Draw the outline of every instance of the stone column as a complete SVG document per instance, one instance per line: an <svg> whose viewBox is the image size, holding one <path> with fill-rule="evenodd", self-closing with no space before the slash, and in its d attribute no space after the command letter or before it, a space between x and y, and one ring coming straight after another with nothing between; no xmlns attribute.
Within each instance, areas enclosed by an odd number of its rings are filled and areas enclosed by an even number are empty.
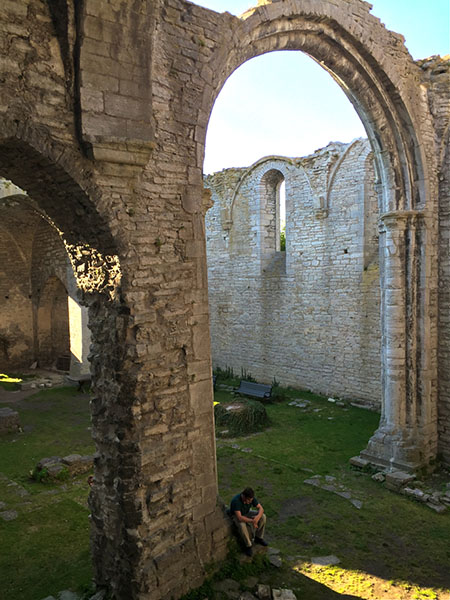
<svg viewBox="0 0 450 600"><path fill-rule="evenodd" d="M430 464L436 456L437 438L436 392L433 384L432 353L432 343L427 325L430 320L430 300L427 285L431 267L426 262L427 233L423 214L416 211L386 213L381 217L380 232L381 287L382 371L382 413L379 428L369 441L367 448L360 455L376 465L409 471L415 471Z"/></svg>

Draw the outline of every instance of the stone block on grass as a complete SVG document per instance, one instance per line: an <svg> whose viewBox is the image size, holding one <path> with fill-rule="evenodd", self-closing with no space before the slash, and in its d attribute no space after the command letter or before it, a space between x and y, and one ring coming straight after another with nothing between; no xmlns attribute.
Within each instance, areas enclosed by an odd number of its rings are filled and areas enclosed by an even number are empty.
<svg viewBox="0 0 450 600"><path fill-rule="evenodd" d="M390 473L386 473L386 477L385 484L387 488L393 491L399 491L401 488L406 486L417 477L413 474L400 471L395 471Z"/></svg>
<svg viewBox="0 0 450 600"><path fill-rule="evenodd" d="M8 407L2 407L0 410L0 434L13 432L18 431L21 429L20 421L18 413L12 409Z"/></svg>
<svg viewBox="0 0 450 600"><path fill-rule="evenodd" d="M354 466L362 469L368 466L369 465L369 461L360 457L361 456L355 456L349 459L350 464Z"/></svg>

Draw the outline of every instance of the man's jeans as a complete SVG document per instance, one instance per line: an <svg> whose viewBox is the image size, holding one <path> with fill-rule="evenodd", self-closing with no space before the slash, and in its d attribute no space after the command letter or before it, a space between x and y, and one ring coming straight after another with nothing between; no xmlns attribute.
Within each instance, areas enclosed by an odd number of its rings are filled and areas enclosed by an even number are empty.
<svg viewBox="0 0 450 600"><path fill-rule="evenodd" d="M252 523L240 522L234 514L233 516L233 520L237 527L239 533L246 547L251 547L255 537L260 538L264 538L265 527L266 523L266 515L263 513L260 520L259 519L258 527L255 532L255 529ZM250 518L255 517L258 513L258 511L250 511L246 516Z"/></svg>

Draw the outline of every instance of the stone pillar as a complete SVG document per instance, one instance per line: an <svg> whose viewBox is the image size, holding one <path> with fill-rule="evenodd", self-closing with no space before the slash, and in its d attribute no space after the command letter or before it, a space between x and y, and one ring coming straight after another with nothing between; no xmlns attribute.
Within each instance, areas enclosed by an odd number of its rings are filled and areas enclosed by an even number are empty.
<svg viewBox="0 0 450 600"><path fill-rule="evenodd" d="M427 285L431 267L426 262L427 231L423 214L416 211L386 213L381 218L380 237L381 287L381 309L382 347L381 351L382 373L382 413L379 428L369 441L367 448L360 455L376 465L409 471L415 471L430 464L436 456L437 446L437 423L435 386L433 380L430 332L428 328L430 300Z"/></svg>

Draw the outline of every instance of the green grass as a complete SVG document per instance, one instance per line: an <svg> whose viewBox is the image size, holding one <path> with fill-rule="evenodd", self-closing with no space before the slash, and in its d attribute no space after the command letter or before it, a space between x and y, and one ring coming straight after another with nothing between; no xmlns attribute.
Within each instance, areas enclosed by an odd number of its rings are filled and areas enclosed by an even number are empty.
<svg viewBox="0 0 450 600"><path fill-rule="evenodd" d="M58 592L65 589L83 590L92 578L88 542L89 530L88 511L67 497L54 504L23 513L16 520L7 522L0 521L0 534L3 548L9 548L10 552L2 552L1 565L0 598L38 600L52 594L56 597Z"/></svg>
<svg viewBox="0 0 450 600"><path fill-rule="evenodd" d="M364 598L398 598L395 583L407 582L415 594L406 597L433 597L434 589L450 589L450 577L447 567L450 556L448 541L450 534L450 516L436 514L426 507L391 492L365 474L351 469L347 460L364 448L378 424L379 414L349 406L346 410L311 394L290 391L289 396L311 400L306 411L284 403L266 405L272 427L257 435L233 439L231 443L252 452L243 452L225 440L218 441L219 494L226 500L247 485L252 485L268 516L268 535L272 544L281 549L284 556L305 557L336 554L343 563L314 575L316 581L332 586L333 581L344 578L346 594L357 591ZM334 476L351 491L353 498L363 501L363 508L359 511L347 500L327 491L302 483L314 474ZM386 595L381 596L381 582L394 581ZM313 593L307 580L303 580L302 587L306 596ZM284 575L295 586L295 576L288 570ZM372 597L371 585L377 586Z"/></svg>
<svg viewBox="0 0 450 600"><path fill-rule="evenodd" d="M218 439L217 450L220 495L226 500L247 485L252 485L268 516L267 536L272 545L281 550L285 565L278 570L260 562L251 567L239 567L234 558L225 565L221 575L237 577L245 590L248 574L257 574L259 580L275 587L291 587L299 598L311 600L343 600L342 593L358 599L389 600L448 599L441 591L450 588L449 562L450 514L438 515L422 505L390 492L365 474L351 469L347 460L364 448L378 424L379 414L351 407L345 410L311 393L287 390L288 401L264 405L271 421L269 428L257 434L231 439ZM90 431L89 398L72 388L44 389L16 404L24 431L0 437L0 500L7 505L0 510L17 510L18 518L11 521L0 520L0 548L9 550L0 552L0 598L11 600L39 600L67 588L81 592L89 586L92 575L89 552L88 489L85 476L62 483L36 483L27 476L41 458L54 455L63 456L70 453L88 454L94 452ZM305 484L303 480L315 474L335 476L364 506L359 511L347 500L327 491ZM336 554L342 560L338 566L318 569L309 564L309 557ZM311 404L304 410L288 405L290 398L306 398ZM214 397L220 402L232 401L231 393L218 389ZM213 597L209 586L190 599Z"/></svg>
<svg viewBox="0 0 450 600"><path fill-rule="evenodd" d="M0 501L4 503L3 511L14 510L19 514L15 520L7 521L0 519L0 547L9 551L0 551L0 597L12 600L38 600L49 595L55 595L63 589L84 590L90 585L92 574L89 546L89 524L87 504L88 488L85 475L62 483L38 483L30 479L29 473L40 459L49 456L64 456L68 454L91 454L94 449L90 431L89 397L80 394L73 388L55 388L41 391L15 404L10 403L19 413L23 432L9 434L0 438Z"/></svg>

